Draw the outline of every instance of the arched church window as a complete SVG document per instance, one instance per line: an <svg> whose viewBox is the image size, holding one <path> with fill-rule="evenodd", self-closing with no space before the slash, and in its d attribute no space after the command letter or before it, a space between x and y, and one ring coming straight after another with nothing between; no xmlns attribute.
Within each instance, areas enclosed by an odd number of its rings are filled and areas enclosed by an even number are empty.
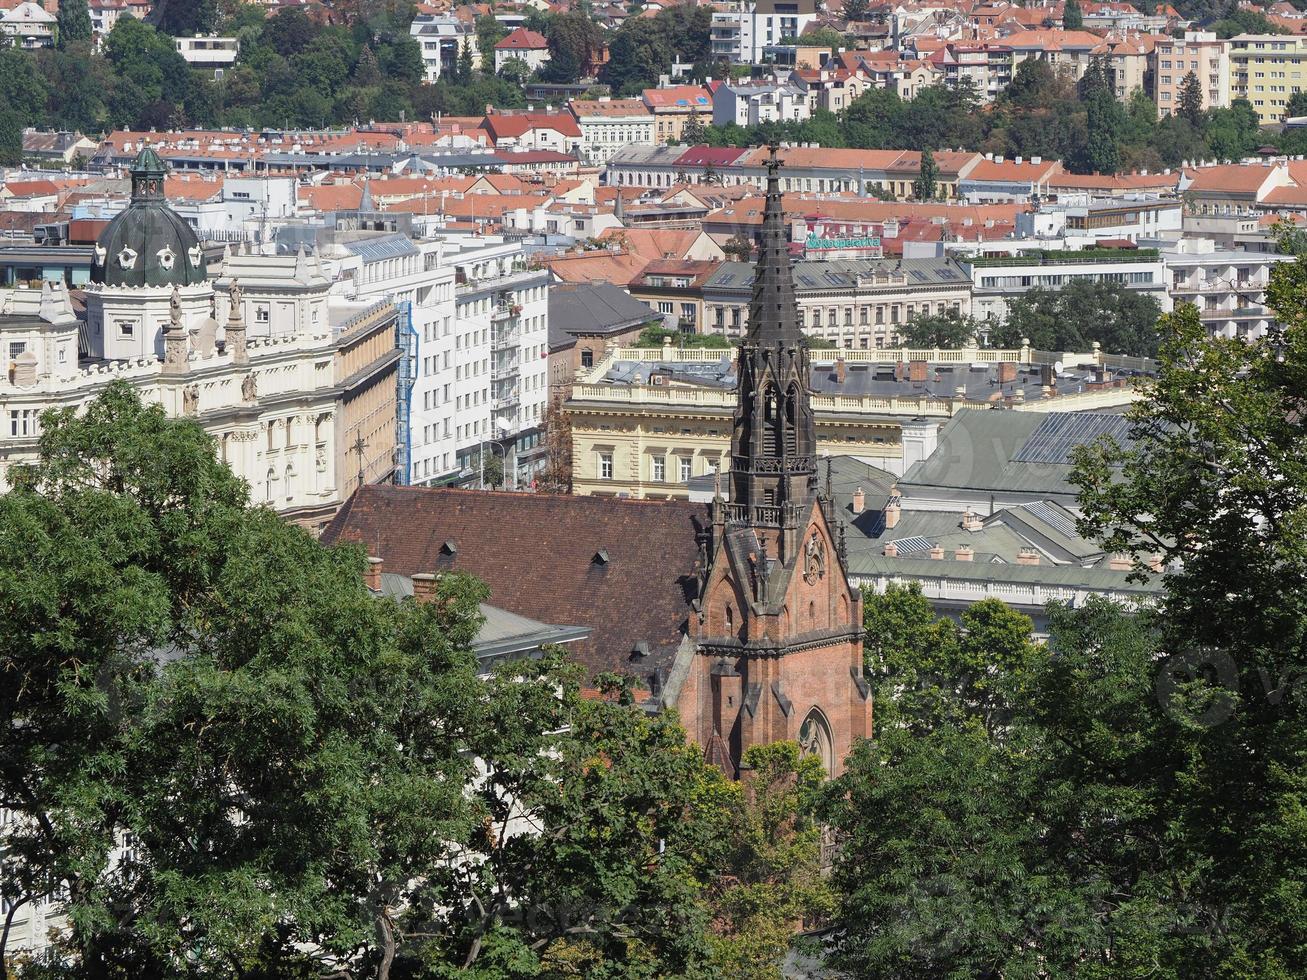
<svg viewBox="0 0 1307 980"><path fill-rule="evenodd" d="M830 728L826 718L819 708L813 707L799 728L798 741L801 752L804 756L815 756L820 760L828 775L833 772L834 750Z"/></svg>

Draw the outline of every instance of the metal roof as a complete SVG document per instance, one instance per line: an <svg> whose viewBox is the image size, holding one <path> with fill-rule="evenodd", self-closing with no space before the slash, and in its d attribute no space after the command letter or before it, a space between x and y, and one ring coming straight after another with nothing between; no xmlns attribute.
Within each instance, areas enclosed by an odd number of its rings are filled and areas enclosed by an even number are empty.
<svg viewBox="0 0 1307 980"><path fill-rule="evenodd" d="M420 251L406 235L393 234L379 237L344 242L344 247L352 253L360 256L366 263L416 254Z"/></svg>

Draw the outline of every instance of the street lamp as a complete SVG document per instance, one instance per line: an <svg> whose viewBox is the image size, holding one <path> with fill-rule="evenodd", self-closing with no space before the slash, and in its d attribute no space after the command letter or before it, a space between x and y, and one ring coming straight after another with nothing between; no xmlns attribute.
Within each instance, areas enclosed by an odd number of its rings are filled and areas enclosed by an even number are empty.
<svg viewBox="0 0 1307 980"><path fill-rule="evenodd" d="M506 489L516 489L512 484L516 482L510 468L509 451L502 443L500 439L489 439L482 437L478 457L480 474L479 479L481 489L486 490L484 460L484 451L487 443L500 448L504 463L504 481ZM505 419L500 417L495 419L495 426L500 432L509 433L513 426Z"/></svg>

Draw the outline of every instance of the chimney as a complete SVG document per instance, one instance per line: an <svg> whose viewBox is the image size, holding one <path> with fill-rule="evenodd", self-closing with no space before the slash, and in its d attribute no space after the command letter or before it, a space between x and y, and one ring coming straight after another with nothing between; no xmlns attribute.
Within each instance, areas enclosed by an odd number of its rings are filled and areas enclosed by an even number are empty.
<svg viewBox="0 0 1307 980"><path fill-rule="evenodd" d="M1016 561L1018 565L1035 566L1041 565L1041 561L1039 553L1034 548L1021 548L1017 555Z"/></svg>
<svg viewBox="0 0 1307 980"><path fill-rule="evenodd" d="M896 543L891 541L886 543L883 548L883 555L886 557L898 557L898 551Z"/></svg>
<svg viewBox="0 0 1307 980"><path fill-rule="evenodd" d="M944 551L943 547L937 544L930 549L929 554L930 559L935 560L942 560L944 557Z"/></svg>
<svg viewBox="0 0 1307 980"><path fill-rule="evenodd" d="M896 528L901 515L901 508L896 500L888 504L884 511L884 525L887 530Z"/></svg>
<svg viewBox="0 0 1307 980"><path fill-rule="evenodd" d="M1109 571L1126 572L1133 570L1133 562L1130 556L1125 554L1117 553L1110 556L1108 563Z"/></svg>
<svg viewBox="0 0 1307 980"><path fill-rule="evenodd" d="M836 384L844 385L847 375L846 363L843 354L837 354L834 369Z"/></svg>
<svg viewBox="0 0 1307 980"><path fill-rule="evenodd" d="M855 515L859 515L864 511L865 505L865 494L862 487L858 486L852 496L852 511Z"/></svg>
<svg viewBox="0 0 1307 980"><path fill-rule="evenodd" d="M964 512L963 518L961 525L962 529L971 532L979 531L983 529L983 520L968 508Z"/></svg>
<svg viewBox="0 0 1307 980"><path fill-rule="evenodd" d="M417 602L429 602L435 599L438 577L432 573L419 573L412 576L413 590L413 596Z"/></svg>
<svg viewBox="0 0 1307 980"><path fill-rule="evenodd" d="M1147 564L1150 570L1156 573L1162 573L1164 570L1163 556L1159 553L1153 553L1147 560Z"/></svg>
<svg viewBox="0 0 1307 980"><path fill-rule="evenodd" d="M383 564L383 559L378 557L368 556L367 561L367 567L365 570L365 584L368 589L375 592L381 591L381 579Z"/></svg>
<svg viewBox="0 0 1307 980"><path fill-rule="evenodd" d="M960 561L965 561L969 562L974 560L974 551L969 545L962 545L957 548L955 552L955 560Z"/></svg>
<svg viewBox="0 0 1307 980"><path fill-rule="evenodd" d="M1014 382L1017 374L1017 365L1013 362L1001 362L998 366L998 382L1001 384Z"/></svg>

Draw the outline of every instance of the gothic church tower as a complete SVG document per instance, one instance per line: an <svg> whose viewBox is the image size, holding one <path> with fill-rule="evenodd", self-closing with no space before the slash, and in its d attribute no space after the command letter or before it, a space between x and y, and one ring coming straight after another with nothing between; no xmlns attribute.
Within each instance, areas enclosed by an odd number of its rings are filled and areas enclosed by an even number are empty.
<svg viewBox="0 0 1307 980"><path fill-rule="evenodd" d="M772 146L761 247L753 285L748 333L739 350L737 407L734 411L729 503L718 494L713 504L695 635L698 653L677 701L687 727L714 763L733 776L739 775L742 755L752 745L790 739L821 758L831 776L838 774L855 739L871 735L871 698L862 673L861 594L849 581L829 491L820 491L809 378L809 352L799 325L778 176L780 164Z"/></svg>

